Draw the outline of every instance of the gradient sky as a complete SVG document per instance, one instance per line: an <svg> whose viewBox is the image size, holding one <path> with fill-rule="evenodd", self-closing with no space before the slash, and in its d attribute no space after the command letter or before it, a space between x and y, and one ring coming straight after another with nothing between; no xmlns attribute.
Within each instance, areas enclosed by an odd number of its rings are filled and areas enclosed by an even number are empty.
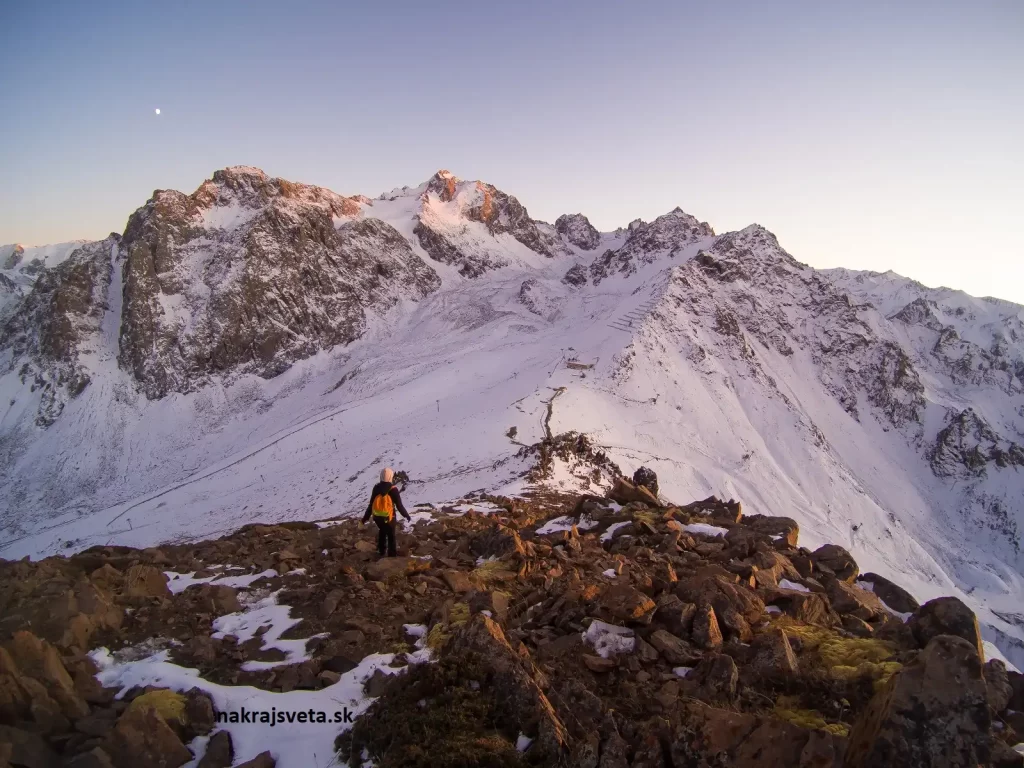
<svg viewBox="0 0 1024 768"><path fill-rule="evenodd" d="M464 178L485 180L518 197L534 217L552 221L561 213L581 211L601 230L654 218L678 205L724 232L758 222L772 230L795 257L814 266L898 271L925 283L1024 301L1024 2L961 2L622 2L313 2L295 1L62 2L7 0L0 4L5 59L0 84L5 117L0 127L0 243L40 244L121 232L130 213L160 187L192 191L217 168L246 163L286 178L372 196L396 186L419 184L442 166Z"/></svg>

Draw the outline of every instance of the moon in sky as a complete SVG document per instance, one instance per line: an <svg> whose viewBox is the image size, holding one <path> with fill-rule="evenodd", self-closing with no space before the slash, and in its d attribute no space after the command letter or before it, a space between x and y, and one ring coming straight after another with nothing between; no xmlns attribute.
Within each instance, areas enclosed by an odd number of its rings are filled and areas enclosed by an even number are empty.
<svg viewBox="0 0 1024 768"><path fill-rule="evenodd" d="M159 108L156 108L155 110L155 114L158 115L160 115L161 111Z"/></svg>

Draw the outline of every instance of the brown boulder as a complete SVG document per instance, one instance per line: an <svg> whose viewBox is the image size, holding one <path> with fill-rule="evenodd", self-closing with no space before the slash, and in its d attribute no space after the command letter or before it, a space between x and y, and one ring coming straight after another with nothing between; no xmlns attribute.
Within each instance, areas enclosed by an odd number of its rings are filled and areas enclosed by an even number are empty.
<svg viewBox="0 0 1024 768"><path fill-rule="evenodd" d="M126 710L105 742L104 747L117 768L137 768L141 766L151 766L155 768L177 768L192 759L192 755L175 733L154 708L141 707Z"/></svg>
<svg viewBox="0 0 1024 768"><path fill-rule="evenodd" d="M583 654L582 658L584 663L587 668L596 673L603 673L608 672L617 667L618 663L616 659L612 658L606 658L589 654Z"/></svg>
<svg viewBox="0 0 1024 768"><path fill-rule="evenodd" d="M63 715L72 720L86 716L89 712L89 706L79 694L56 649L48 643L27 631L20 631L15 633L7 648L10 653L10 658L23 677L33 678L42 685L48 695L58 704Z"/></svg>
<svg viewBox="0 0 1024 768"><path fill-rule="evenodd" d="M6 725L0 725L0 750L5 745L9 745L9 755L7 759L11 765L20 768L60 768L61 762L56 752L37 734Z"/></svg>
<svg viewBox="0 0 1024 768"><path fill-rule="evenodd" d="M225 730L220 730L213 734L208 743L206 751L198 764L197 768L230 768L233 761L234 752L231 734Z"/></svg>
<svg viewBox="0 0 1024 768"><path fill-rule="evenodd" d="M989 732L991 725L981 661L973 644L962 638L949 635L939 635L932 638L916 659L897 672L861 713L851 730L845 768L893 768L907 766L929 766L933 768L974 768L988 763L991 749Z"/></svg>
<svg viewBox="0 0 1024 768"><path fill-rule="evenodd" d="M124 574L124 595L132 597L170 597L171 593L167 585L167 576L156 567L141 564L130 567Z"/></svg>
<svg viewBox="0 0 1024 768"><path fill-rule="evenodd" d="M665 593L660 596L656 602L655 620L662 624L671 632L680 637L689 637L697 607L694 603L685 603L674 594Z"/></svg>
<svg viewBox="0 0 1024 768"><path fill-rule="evenodd" d="M917 610L920 606L917 600L906 590L881 576L873 573L861 574L858 580L870 583L872 587L872 591L892 610L899 613L911 613Z"/></svg>
<svg viewBox="0 0 1024 768"><path fill-rule="evenodd" d="M984 662L984 652L979 627L975 614L957 597L942 597L926 602L914 614L907 623L920 647L925 648L932 638L941 635L953 635L966 639L976 650L980 660Z"/></svg>
<svg viewBox="0 0 1024 768"><path fill-rule="evenodd" d="M834 544L827 544L812 552L811 557L818 568L833 572L836 577L851 584L859 573L859 568L852 556L845 548Z"/></svg>
<svg viewBox="0 0 1024 768"><path fill-rule="evenodd" d="M606 589L599 599L599 605L610 617L626 622L632 622L642 624L649 624L653 617L656 606L653 600L636 589L626 584L615 584Z"/></svg>
<svg viewBox="0 0 1024 768"><path fill-rule="evenodd" d="M469 543L470 552L476 557L491 558L499 558L503 556L512 554L522 556L526 554L522 541L517 531L509 527L497 523L489 529L472 537Z"/></svg>
<svg viewBox="0 0 1024 768"><path fill-rule="evenodd" d="M780 543L784 543L789 547L794 549L797 545L799 534L799 526L796 521L790 518L759 515L750 515L743 518L744 525L756 532L770 536Z"/></svg>
<svg viewBox="0 0 1024 768"><path fill-rule="evenodd" d="M871 621L877 617L886 615L887 611L877 595L871 592L835 578L829 578L826 582L826 591L833 609L841 615L847 615L854 616L865 621Z"/></svg>
<svg viewBox="0 0 1024 768"><path fill-rule="evenodd" d="M511 722L530 723L536 736L531 748L531 762L542 763L545 759L556 764L568 749L568 734L550 702L535 680L541 675L527 655L523 656L513 650L499 625L482 614L476 614L454 634L446 647L446 653L470 652L488 660L488 669L494 689L502 691L503 705Z"/></svg>
<svg viewBox="0 0 1024 768"><path fill-rule="evenodd" d="M701 686L710 698L717 700L731 700L736 697L738 686L738 668L731 656L724 653L716 653L705 656L697 665L687 679L692 680Z"/></svg>
<svg viewBox="0 0 1024 768"><path fill-rule="evenodd" d="M737 584L722 576L703 576L699 575L679 582L675 593L684 601L699 604L703 602L713 606L719 628L724 632L742 642L748 642L752 637L751 625L759 623L765 619L765 605L759 596L749 588ZM736 575L730 574L731 578L736 579Z"/></svg>
<svg viewBox="0 0 1024 768"><path fill-rule="evenodd" d="M1005 665L1000 659L991 659L983 665L983 675L986 683L987 695L987 700L992 711L997 714L1002 713L1009 705L1012 695L1012 691L1007 670Z"/></svg>
<svg viewBox="0 0 1024 768"><path fill-rule="evenodd" d="M723 639L713 607L708 603L701 603L697 605L693 621L691 636L694 642L700 647L707 650L717 649L722 645Z"/></svg>
<svg viewBox="0 0 1024 768"><path fill-rule="evenodd" d="M787 636L783 630L774 628L757 636L751 644L753 656L750 666L756 671L766 674L773 674L794 675L798 670L798 662Z"/></svg>
<svg viewBox="0 0 1024 768"><path fill-rule="evenodd" d="M645 487L635 485L631 482L623 478L618 478L613 487L608 493L608 497L617 502L624 505L633 502L640 502L646 504L651 507L658 508L663 506L652 492Z"/></svg>
<svg viewBox="0 0 1024 768"><path fill-rule="evenodd" d="M791 592L783 607L786 614L802 622L827 627L833 627L840 623L840 618L832 609L830 603L822 594Z"/></svg>
<svg viewBox="0 0 1024 768"><path fill-rule="evenodd" d="M763 766L792 766L802 768L832 768L841 764L842 740L829 734L803 728L781 720L719 709L692 699L682 703L684 726L676 730L669 751L672 766L704 766L718 768L759 768Z"/></svg>
<svg viewBox="0 0 1024 768"><path fill-rule="evenodd" d="M224 585L204 584L198 587L199 598L203 611L219 615L241 612L242 608L237 596L237 592L234 588Z"/></svg>
<svg viewBox="0 0 1024 768"><path fill-rule="evenodd" d="M447 585L453 592L461 594L473 591L474 586L468 574L465 572L452 569L447 569L442 572L442 578Z"/></svg>
<svg viewBox="0 0 1024 768"><path fill-rule="evenodd" d="M659 629L650 635L649 642L670 664L680 666L690 666L699 662L703 657L702 652L669 632Z"/></svg>

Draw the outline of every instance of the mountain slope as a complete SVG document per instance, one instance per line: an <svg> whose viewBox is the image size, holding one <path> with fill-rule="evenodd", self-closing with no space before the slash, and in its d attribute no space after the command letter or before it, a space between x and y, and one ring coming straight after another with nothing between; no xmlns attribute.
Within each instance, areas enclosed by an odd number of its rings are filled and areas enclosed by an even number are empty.
<svg viewBox="0 0 1024 768"><path fill-rule="evenodd" d="M110 247L107 300L76 360L89 380L45 431L36 425L42 396L17 374L30 355L22 345L0 343L7 365L0 392L10 404L0 424L3 558L116 541L141 546L226 531L257 519L311 519L361 511L372 479L385 463L409 471L411 500L440 502L475 489L521 492L536 455L525 448L559 433L580 432L624 470L653 466L670 497L742 497L747 512L794 516L809 547L832 541L848 547L866 569L891 576L921 599L959 593L979 614L986 635L1017 663L1024 662L1023 580L1019 536L1024 510L1019 454L1024 428L1019 306L944 301L895 278L863 279L800 265L762 226L720 235L682 210L594 238L584 217L563 217L553 226L531 220L516 199L480 182L463 182L442 171L426 183L369 200L271 179L252 169L228 169L190 196L162 192L135 215L119 245ZM597 481L589 468L557 459L544 482L580 490Z"/></svg>

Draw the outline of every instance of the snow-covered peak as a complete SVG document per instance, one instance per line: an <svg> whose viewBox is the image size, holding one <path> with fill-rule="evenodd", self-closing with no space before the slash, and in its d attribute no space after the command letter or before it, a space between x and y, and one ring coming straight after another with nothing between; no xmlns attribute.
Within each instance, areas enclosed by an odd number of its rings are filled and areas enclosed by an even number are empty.
<svg viewBox="0 0 1024 768"><path fill-rule="evenodd" d="M556 219L554 226L557 232L569 243L584 251L590 251L596 249L601 244L601 235L591 223L587 217L580 213L565 214Z"/></svg>
<svg viewBox="0 0 1024 768"><path fill-rule="evenodd" d="M87 244L88 240L77 240L61 243L37 246L27 246L20 244L0 245L0 328L14 312L19 303L29 292L39 277L45 270L52 269L64 262L78 249Z"/></svg>

